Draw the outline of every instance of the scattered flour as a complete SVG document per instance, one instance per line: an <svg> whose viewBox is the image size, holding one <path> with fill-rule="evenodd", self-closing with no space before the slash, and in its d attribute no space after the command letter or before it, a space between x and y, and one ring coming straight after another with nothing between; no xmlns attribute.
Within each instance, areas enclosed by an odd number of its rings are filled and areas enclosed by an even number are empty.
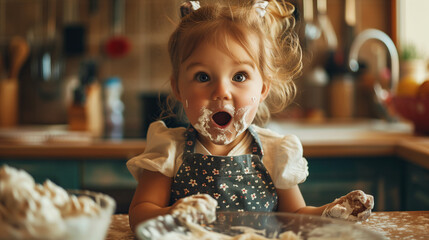
<svg viewBox="0 0 429 240"><path fill-rule="evenodd" d="M366 222L361 222L364 227L379 233L386 237L386 239L419 239L423 240L429 239L429 213L423 212L421 216L416 217L414 212L378 212L372 215L370 219Z"/></svg>

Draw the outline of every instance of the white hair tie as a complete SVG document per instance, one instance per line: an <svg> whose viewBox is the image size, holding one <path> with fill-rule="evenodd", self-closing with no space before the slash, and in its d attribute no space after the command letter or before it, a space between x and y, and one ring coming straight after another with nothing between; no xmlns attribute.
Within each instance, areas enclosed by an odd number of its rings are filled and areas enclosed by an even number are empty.
<svg viewBox="0 0 429 240"><path fill-rule="evenodd" d="M187 1L183 3L182 3L180 7L181 18L200 8L200 2L198 1Z"/></svg>
<svg viewBox="0 0 429 240"><path fill-rule="evenodd" d="M258 0L258 2L257 0L253 6L258 14L259 14L260 17L264 17L266 13L266 9L269 3L268 1Z"/></svg>

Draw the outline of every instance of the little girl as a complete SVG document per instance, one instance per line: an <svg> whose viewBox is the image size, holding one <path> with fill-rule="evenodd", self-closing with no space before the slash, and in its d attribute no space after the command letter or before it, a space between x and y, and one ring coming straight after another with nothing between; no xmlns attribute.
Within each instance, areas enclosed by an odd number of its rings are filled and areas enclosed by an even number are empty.
<svg viewBox="0 0 429 240"><path fill-rule="evenodd" d="M128 161L127 167L139 183L129 209L130 224L133 230L138 223L147 219L170 213L188 196L206 193L218 201L218 211L274 211L302 213L362 220L367 219L373 206L373 198L360 191L354 191L332 203L319 207L306 206L298 186L308 175L307 161L303 156L302 145L295 135L283 136L261 127L270 118L270 112L282 111L294 98L295 88L293 80L301 71L301 50L297 36L294 32L293 6L281 0L262 1L236 6L217 3L199 8L199 3L195 1L187 2L182 10L183 17L169 41L169 50L173 71L171 78L172 96L182 104L190 127L168 128L162 120L151 124L148 131L146 148L144 153Z"/></svg>

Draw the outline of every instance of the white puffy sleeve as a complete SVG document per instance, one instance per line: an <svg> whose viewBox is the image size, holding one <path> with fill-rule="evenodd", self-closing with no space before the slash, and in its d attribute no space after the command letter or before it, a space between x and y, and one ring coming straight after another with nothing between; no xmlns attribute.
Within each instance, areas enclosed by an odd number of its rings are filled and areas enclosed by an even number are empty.
<svg viewBox="0 0 429 240"><path fill-rule="evenodd" d="M127 168L136 180L143 169L146 169L152 171L159 172L169 177L173 177L181 163L185 138L184 137L185 128L181 127L175 128L168 128L163 121L157 121L150 124L147 135L147 142L145 150L143 153L127 161Z"/></svg>
<svg viewBox="0 0 429 240"><path fill-rule="evenodd" d="M266 129L255 127L262 143L264 152L263 163L270 175L276 188L281 189L287 189L292 187L305 181L308 175L308 165L307 161L303 156L303 149L300 140L294 135L280 135L268 129Z"/></svg>

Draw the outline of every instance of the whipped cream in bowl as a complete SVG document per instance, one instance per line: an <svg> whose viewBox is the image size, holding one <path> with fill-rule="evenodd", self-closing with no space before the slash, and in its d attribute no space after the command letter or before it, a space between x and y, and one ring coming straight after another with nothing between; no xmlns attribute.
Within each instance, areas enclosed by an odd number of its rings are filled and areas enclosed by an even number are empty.
<svg viewBox="0 0 429 240"><path fill-rule="evenodd" d="M167 240L171 239L184 240L295 240L314 239L345 240L358 240L356 239L374 240L385 239L382 235L365 228L360 225L346 221L317 216L291 213L267 212L216 212L216 201L209 196L204 194L192 196L183 199L172 214L163 215L153 219L148 220L138 225L136 229L136 235L139 240Z"/></svg>
<svg viewBox="0 0 429 240"><path fill-rule="evenodd" d="M31 175L24 171L7 166L0 167L0 239L27 239L62 240L89 239L100 240L104 239L111 220L111 216L114 212L116 204L112 198L104 194L82 190L75 190L67 191L49 180L47 180L42 184L36 183Z"/></svg>

